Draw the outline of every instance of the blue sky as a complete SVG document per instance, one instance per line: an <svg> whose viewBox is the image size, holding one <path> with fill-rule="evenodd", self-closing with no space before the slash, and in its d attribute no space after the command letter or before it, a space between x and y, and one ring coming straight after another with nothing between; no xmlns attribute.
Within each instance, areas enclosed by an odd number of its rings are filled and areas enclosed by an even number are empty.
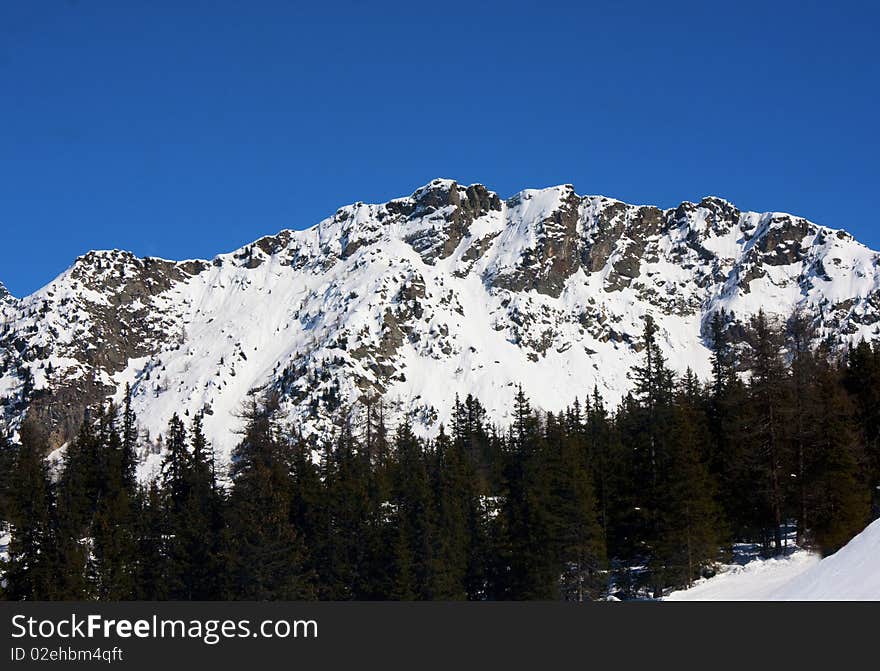
<svg viewBox="0 0 880 671"><path fill-rule="evenodd" d="M880 248L877 199L878 60L874 33L880 16L876 3L780 2L436 2L341 1L328 3L51 0L11 0L0 4L0 280L19 297L38 289L90 248L119 248L169 258L211 257L283 228L306 228L350 201L387 201L439 176L485 184L505 197L523 188L572 182L578 191L667 207L710 194L726 197L744 209L792 211L827 225L846 228L873 248Z"/></svg>

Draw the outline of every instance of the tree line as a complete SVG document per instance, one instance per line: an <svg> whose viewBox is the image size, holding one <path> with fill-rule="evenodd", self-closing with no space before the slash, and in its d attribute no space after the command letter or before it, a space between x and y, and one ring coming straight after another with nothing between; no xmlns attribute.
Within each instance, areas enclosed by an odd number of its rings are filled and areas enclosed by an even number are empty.
<svg viewBox="0 0 880 671"><path fill-rule="evenodd" d="M55 474L46 463L47 442L40 426L24 421L15 444L0 435L0 517L11 531L0 584L5 599L196 600L232 599L413 600L591 599L654 596L689 585L730 554L733 542L755 542L768 556L788 550L787 524L795 530L795 543L830 554L880 514L880 349L862 342L839 357L826 345L816 346L809 316L799 312L778 324L761 312L744 327L722 312L708 323L713 374L704 384L691 371L675 376L660 351L655 323L648 317L639 344L641 362L631 371L632 392L612 411L596 389L560 413L537 412L520 388L506 428L491 424L478 398L456 399L450 423L429 440L417 436L407 418L390 428L378 400L344 414L329 435L306 437L280 420L277 399L268 393L251 396L229 467L217 465L198 414L188 424L175 415L165 434L161 473L152 481L139 483L135 475L140 435L128 395L122 408L104 404L88 413Z"/></svg>

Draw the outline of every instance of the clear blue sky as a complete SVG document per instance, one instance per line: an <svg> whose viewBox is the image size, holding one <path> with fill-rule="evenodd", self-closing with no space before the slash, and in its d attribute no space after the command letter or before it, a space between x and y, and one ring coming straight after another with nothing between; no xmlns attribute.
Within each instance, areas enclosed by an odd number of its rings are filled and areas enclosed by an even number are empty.
<svg viewBox="0 0 880 671"><path fill-rule="evenodd" d="M318 2L5 0L0 9L0 280L18 297L38 289L89 248L118 248L169 258L211 257L283 228L306 228L350 201L379 202L408 193L436 176L483 183L506 197L523 188L572 182L578 191L667 206L715 193L746 209L791 211L851 233L880 249L878 214L878 3L818 2L404 2L354 1Z"/></svg>

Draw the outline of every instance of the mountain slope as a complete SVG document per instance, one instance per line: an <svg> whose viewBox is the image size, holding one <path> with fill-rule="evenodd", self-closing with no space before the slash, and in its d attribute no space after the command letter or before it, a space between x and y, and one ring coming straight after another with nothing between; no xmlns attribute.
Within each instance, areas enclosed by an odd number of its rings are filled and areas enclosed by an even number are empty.
<svg viewBox="0 0 880 671"><path fill-rule="evenodd" d="M327 426L340 404L382 396L392 414L409 411L420 430L430 431L447 418L455 394L473 393L484 401L492 419L503 422L517 383L544 409L555 410L596 387L613 403L630 387L625 373L638 358L638 339L646 313L658 321L663 348L675 369L709 373L704 327L708 316L722 308L732 313L731 330L761 308L786 316L797 306L809 306L819 313L818 334L841 346L860 338L880 338L880 256L847 235L787 214L742 212L724 200L712 198L666 210L575 193L570 185L522 192L505 201L481 185L462 186L450 180L435 180L409 196L378 205L358 203L343 208L311 229L280 232L210 261L173 262L116 251L90 252L45 288L26 298L0 301L0 399L6 424L15 428L26 410L52 427L54 446L69 440L87 404L111 395L120 400L128 382L152 454L171 414L207 411L206 430L225 453L234 443L235 414L250 390L269 386L279 391L286 414L308 432Z"/></svg>

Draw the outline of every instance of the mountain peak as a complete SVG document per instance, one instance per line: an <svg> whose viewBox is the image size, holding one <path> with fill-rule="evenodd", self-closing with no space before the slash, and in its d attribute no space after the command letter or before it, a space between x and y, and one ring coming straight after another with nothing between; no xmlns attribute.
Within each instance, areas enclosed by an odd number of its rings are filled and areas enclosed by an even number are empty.
<svg viewBox="0 0 880 671"><path fill-rule="evenodd" d="M700 201L700 205L709 204L726 206L731 208L735 207L733 203L726 199L722 197L713 195L708 195L703 197Z"/></svg>
<svg viewBox="0 0 880 671"><path fill-rule="evenodd" d="M432 192L450 192L458 187L458 182L455 180L447 178L436 178L416 189L412 194L412 198L419 200L424 194Z"/></svg>

